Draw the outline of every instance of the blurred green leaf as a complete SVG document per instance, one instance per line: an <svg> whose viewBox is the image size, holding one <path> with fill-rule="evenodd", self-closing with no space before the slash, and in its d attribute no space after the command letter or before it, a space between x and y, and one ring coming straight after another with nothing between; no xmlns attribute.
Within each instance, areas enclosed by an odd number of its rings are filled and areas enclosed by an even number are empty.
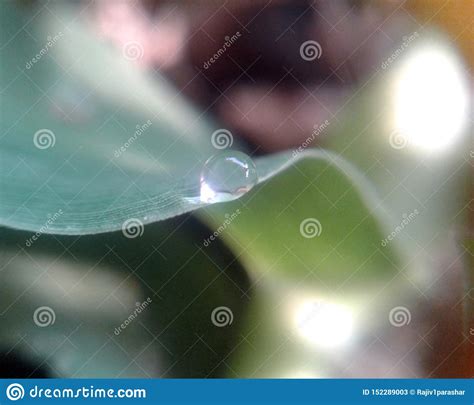
<svg viewBox="0 0 474 405"><path fill-rule="evenodd" d="M224 207L214 206L197 213L215 229L225 223L224 212L235 212L237 206L242 213L220 233L250 273L255 300L250 308L241 344L233 354L233 363L244 376L271 377L352 375L345 368L338 369L338 364L351 364L369 341L391 326L388 322L390 310L401 305L410 308L412 316L418 316L417 304L437 295L434 284L446 271L442 263L455 263L460 253L452 241L455 226L464 224L468 198L462 185L467 179L466 151L468 138L466 129L455 146L438 154L408 147L396 149L390 145L391 130L386 124L393 121L394 107L391 101L396 77L394 72L378 73L378 80L357 90L329 127L329 132L322 141L324 146L337 154L321 151L313 153L328 160L303 160L256 189L252 194ZM347 349L341 348L341 357L333 351L305 343L301 336L301 326L296 322L303 305L324 302L352 309L355 328ZM300 227L308 219L321 234L311 238L302 237ZM334 319L334 325L320 324L321 328L338 329L343 320ZM371 376L370 371L358 370L358 376ZM426 41L431 43L439 37L427 35ZM358 168L346 166L348 160Z"/></svg>
<svg viewBox="0 0 474 405"><path fill-rule="evenodd" d="M130 239L120 232L75 237L43 235L30 247L25 247L25 241L32 236L28 232L3 229L1 233L0 318L4 327L0 329L0 354L14 352L32 360L35 367L46 369L49 377L211 377L222 374L226 367L219 360L234 346L248 298L241 293L248 288L247 276L239 264L221 243L216 243L205 250L199 247L200 241L209 235L209 231L188 215L145 227L142 237ZM212 310L222 306L230 308L234 316L234 322L226 327L218 327L212 321ZM34 312L45 305L53 310L55 319L53 324L41 327L34 322ZM152 301L139 313L135 313L136 308L148 299ZM120 331L120 326L133 314L132 320Z"/></svg>
<svg viewBox="0 0 474 405"><path fill-rule="evenodd" d="M293 371L302 369L302 362L318 363L329 374L328 353L323 351L315 354L298 336L297 320L299 308L307 304L322 302L351 307L359 335L352 338L359 339L385 324L390 306L398 297L409 297L410 291L403 282L403 275L397 272L403 261L396 251L395 246L381 247L385 212L376 195L357 170L334 155L323 151L314 151L301 154L309 157L289 166L283 173L260 185L251 193L232 203L217 205L198 211L198 215L214 229L239 259L250 274L251 284L248 292L253 296L239 346L232 354L232 365L242 377L289 377ZM289 154L267 158L288 160Z"/></svg>

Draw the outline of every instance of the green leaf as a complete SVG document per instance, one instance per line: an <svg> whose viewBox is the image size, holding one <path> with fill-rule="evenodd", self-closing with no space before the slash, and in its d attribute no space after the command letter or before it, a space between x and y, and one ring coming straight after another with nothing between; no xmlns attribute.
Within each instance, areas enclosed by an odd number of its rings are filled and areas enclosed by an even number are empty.
<svg viewBox="0 0 474 405"><path fill-rule="evenodd" d="M140 238L135 247L125 238L116 251L125 256L114 273L128 267L135 270L136 256L147 257L153 242L171 233L169 249L173 252L179 249L166 271L151 265L145 273L146 286L161 285L171 279L175 287L164 290L170 293L155 318L165 324L182 315L187 320L171 331L165 343L186 357L186 350L195 343L193 333L186 328L187 324L209 325L209 312L220 306L232 308L235 321L232 331L204 328L207 343L218 347L200 346L204 352L226 350L226 355L236 348L238 332L245 321L241 299L264 300L275 294L274 285L297 279L324 295L337 285L341 287L339 294L353 294L352 282L363 280L375 284L392 276L395 257L391 251L373 253L381 238L379 220L383 223L385 214L373 189L356 168L330 152L316 151L299 154L296 159L289 153L255 159L260 184L242 199L230 204L215 204L211 210L197 214L205 216L214 212L214 220L205 219L217 228L239 206L243 210L227 233L220 234L234 253L234 257L227 256L221 265L217 261L219 246L213 239L210 250L206 244L212 235L202 239L202 247L189 247L184 232L173 232L168 221L144 228L140 225L162 220L205 205L192 200L200 186L200 168L215 151L209 142L213 127L208 125L165 85L153 82L103 46L95 44L92 37L64 11L59 14L69 28L42 59L25 71L20 63L31 58L31 42L26 33L19 32L14 45L7 43L2 51L9 61L2 83L3 95L14 101L2 110L2 160L9 169L2 173L0 218L3 224L37 232L36 236L21 234L22 245L29 241L32 257L43 254L43 241L59 241L60 246L47 255L49 263L54 262L63 245L69 247L71 237L43 235L47 233L81 234L118 230L128 219L137 219L136 233L145 229L146 241ZM206 268L211 261L219 269L233 268L236 257L254 277L259 277L265 294L242 281L232 283L240 287L240 299L230 299L225 286L214 286ZM107 245L115 246L123 234L113 233L79 238L78 262L95 261L107 252ZM69 98L83 97L94 108L70 111L74 122L61 116L51 119L51 110ZM90 344L95 340L101 344L111 324L126 316L131 307L127 306L123 312L83 341L91 354L101 346ZM192 295L176 295L182 285L199 292L213 286L198 311L187 311ZM216 363L190 373L201 376L229 366L229 374L250 375L244 368L226 363L222 354ZM301 236L301 221L319 218L323 234L315 239ZM181 278L180 265L197 252L208 259L193 268L191 279ZM52 131L54 144L44 149L34 145L34 134L42 127ZM153 123L116 157L114 153L129 140L138 124L148 123L148 119ZM43 9L36 18L45 17L48 32L61 32L56 19ZM95 366L105 375L120 367L117 363L109 366L101 359L86 367L93 371ZM52 296L45 304L42 296L32 296L33 305L60 305ZM59 312L63 319L85 319L79 306L73 315ZM27 319L32 307L20 309L21 318ZM88 84L94 96L77 92ZM76 360L64 375L72 375L78 366ZM163 107L162 99L176 99L170 107ZM184 367L201 362L182 359ZM70 265L67 260L61 266L68 275ZM87 274L87 265L81 264L80 274ZM82 276L70 277L72 283L78 282ZM19 43L23 53L13 54ZM80 86L70 80L82 77ZM52 346L48 346L44 353L51 355ZM256 243L260 231L266 232ZM21 293L5 282L7 288ZM282 252L281 261L274 253ZM95 329L84 321L86 328ZM110 291L104 288L100 296ZM141 371L133 368L131 374Z"/></svg>
<svg viewBox="0 0 474 405"><path fill-rule="evenodd" d="M287 160L287 171L261 185L251 194L232 204L210 207L197 213L214 228L239 258L251 275L253 299L239 345L232 354L233 366L245 377L298 377L371 376L373 371L360 369L351 375L347 365L358 363L358 356L373 339L385 334L392 336L396 330L389 322L391 310L403 306L413 318L424 316L419 307L437 293L433 286L447 269L436 263L456 262L459 253L452 243L453 225L464 223L468 199L461 184L467 179L466 150L467 130L451 149L437 154L411 148L394 149L389 142L391 132L386 123L392 122L394 111L390 101L395 83L394 74L376 72L373 83L357 90L329 127L329 133L324 135L323 145L337 154L321 151L311 153L327 159L288 162L288 155L280 155L282 160ZM319 327L300 325L301 316L311 304L321 309L315 316ZM306 220L313 221L314 227L321 230L320 235L312 238L301 237L300 226ZM230 223L223 213L235 213L238 208L239 214ZM392 376L406 375L389 366ZM345 333L348 337L346 344L336 344ZM270 168L279 157L267 157ZM391 348L388 336L382 341ZM321 336L334 343L318 341ZM381 355L380 362L391 362ZM310 344L304 334L311 335Z"/></svg>
<svg viewBox="0 0 474 405"><path fill-rule="evenodd" d="M199 217L209 224L231 249L250 274L251 284L247 292L252 298L239 343L231 356L233 370L241 377L280 377L291 376L293 371L305 369L301 364L318 363L327 374L332 367L328 351L316 352L299 337L298 316L306 305L327 305L331 308L351 308L350 317L357 327L356 339L361 339L387 321L388 312L397 299L410 297L410 292L399 270L404 258L396 253L396 244L385 248L380 245L384 237L383 225L386 213L375 192L354 167L330 153L322 151L310 151L299 155L302 159L288 166L286 170L257 187L253 192L232 203L212 206L198 212ZM264 162L269 167L279 159L289 160L288 153L268 158Z"/></svg>
<svg viewBox="0 0 474 405"><path fill-rule="evenodd" d="M205 116L194 111L159 75L139 70L106 44L98 42L83 22L74 21L72 10L58 5L51 11L45 6L20 11L17 3L2 3L1 24L3 42L0 56L3 62L0 83L2 94L0 132L2 172L0 179L0 222L4 225L22 229L68 234L94 233L120 229L123 222L134 216L147 223L178 215L200 206L188 200L199 190L200 167L215 151L211 144L212 127ZM26 22L38 42L33 41L29 33L20 29ZM44 230L48 215L55 217Z"/></svg>
<svg viewBox="0 0 474 405"><path fill-rule="evenodd" d="M427 28L421 32L388 70L379 69L344 105L338 115L338 119L331 123L331 136L323 139L323 145L358 167L375 187L389 215L388 230L394 231L408 215L417 210L415 217L396 239L401 245L411 264L411 273L418 273L414 280L426 286L432 282L433 262L441 258L447 260L446 249L457 226L463 226L466 222L467 205L469 200L468 191L464 185L469 175L469 155L472 125L468 121L468 111L452 111L451 105L464 109L468 109L469 85L464 62L449 38ZM409 94L401 93L400 88L410 77L412 85L416 76L422 82L422 86L413 88ZM397 116L401 104L414 107L410 115L401 124ZM434 148L440 128L445 128L446 133L441 137L441 147ZM404 125L411 130L411 139L399 129ZM452 92L445 93L447 88L458 95L456 100L451 100ZM441 105L444 109L442 116L436 116ZM419 104L413 105L413 99L420 100ZM429 130L434 127L437 133L431 134ZM424 73L420 78L420 67ZM398 140L401 144L393 145Z"/></svg>
<svg viewBox="0 0 474 405"><path fill-rule="evenodd" d="M59 336L79 322L84 322L84 336L75 344L91 358L83 375L89 377L92 369L105 377L123 369L123 375L182 375L287 376L308 368L311 375L327 376L340 373L337 363L387 327L389 310L400 303L416 309L419 285L427 287L436 278L428 256L419 257L420 250L434 254L449 238L449 224L458 219L466 198L456 192L465 175L460 149L442 160L423 159L407 150L394 151L381 135L392 111L385 109L386 93L374 93L374 87L361 89L347 105L341 123L331 122L327 145L332 152L284 153L255 159L260 184L240 199L230 203L209 205L198 201L201 169L208 158L216 153L209 138L217 126L191 108L157 73L140 72L113 50L98 42L68 9L55 6L54 15L44 7L27 14L4 2L0 16L3 67L0 85L2 93L1 124L0 224L37 232L36 236L17 231L5 231L4 236L14 243L5 247L6 272L2 275L1 287L18 297L25 293L25 306L8 313L7 323L43 343L40 329L31 326L32 311L42 304L57 308ZM98 285L101 298L114 291L103 280L133 273L134 283L124 285L123 296L132 297L118 313L92 314L88 306L97 304L92 293L91 303L81 301L90 294L78 294L72 308L65 308L54 294L46 298L41 288L24 289L35 280L34 262L40 259L40 268L62 265L53 279L64 276L66 287ZM350 308L352 346L349 351L315 348L302 338L298 317L303 306L313 303L326 303L337 324L348 320L337 308ZM156 292L165 286L163 301L153 300L153 308L143 314L152 336L164 337L147 352L145 333L134 328L120 336L120 345L133 357L126 363L115 344L104 358L93 356L115 324L128 316L135 300L146 299L149 287ZM152 224L205 206L195 214L214 231L190 235L193 227L180 229L179 218ZM80 359L74 358L71 367L62 368L63 356L53 351L61 340L55 340L38 353L66 376L76 373ZM209 322L212 310L223 305L232 310L234 320L231 329L219 328ZM415 208L421 213L385 247L382 243ZM85 234L118 230L130 219L138 226L109 234L81 236L70 254L75 238L43 234ZM31 68L25 67L47 42L47 34L61 36ZM33 43L27 33L17 29L30 20L36 24L35 38L44 38L44 43ZM110 256L89 281L87 260L96 261L106 254ZM35 134L42 129L51 147L35 146ZM163 367L149 368L148 356L164 356ZM128 240L123 234L144 231L145 239ZM4 307L11 303L13 296L1 295ZM11 347L12 334L5 331L2 337ZM222 238L234 255L223 254ZM25 271L18 271L26 260L31 260ZM162 342L173 354L169 358ZM153 249L161 250L168 261Z"/></svg>
<svg viewBox="0 0 474 405"><path fill-rule="evenodd" d="M120 232L75 237L67 236L41 235L29 248L24 244L32 236L28 232L3 229L1 233L0 320L6 327L0 328L0 358L18 354L32 362L31 372L42 368L49 377L198 377L211 377L221 375L228 369L220 360L234 346L248 298L241 293L248 288L248 279L242 268L220 242L203 250L199 244L210 232L189 215L159 223L147 226L140 237L132 238ZM218 307L227 307L232 311L233 322L225 327L215 326L211 313ZM49 322L45 312L42 326L35 323L35 310L44 307L50 308L54 314L54 323ZM20 377L29 377L28 373Z"/></svg>

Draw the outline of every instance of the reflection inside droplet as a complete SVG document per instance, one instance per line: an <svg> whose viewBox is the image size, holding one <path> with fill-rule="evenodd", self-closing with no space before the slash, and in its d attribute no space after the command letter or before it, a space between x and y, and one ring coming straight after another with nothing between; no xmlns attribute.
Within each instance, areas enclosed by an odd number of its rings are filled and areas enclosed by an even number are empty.
<svg viewBox="0 0 474 405"><path fill-rule="evenodd" d="M256 183L258 179L256 167L251 158L242 152L232 151L227 151L214 156L207 160L202 170L200 180L200 198L201 202L209 203L229 201L236 199L251 190Z"/></svg>

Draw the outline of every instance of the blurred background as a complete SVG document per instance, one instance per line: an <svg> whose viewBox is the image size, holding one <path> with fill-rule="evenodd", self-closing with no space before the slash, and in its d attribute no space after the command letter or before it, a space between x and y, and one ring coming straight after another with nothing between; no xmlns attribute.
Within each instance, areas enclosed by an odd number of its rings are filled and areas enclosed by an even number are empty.
<svg viewBox="0 0 474 405"><path fill-rule="evenodd" d="M2 135L4 153L1 197L12 210L2 212L0 290L0 377L182 377L277 378L386 377L421 378L474 377L474 248L472 106L473 27L474 3L467 0L316 1L256 0L227 1L103 0L49 1L8 0L2 6ZM155 182L171 188L200 171L190 164L230 148L246 152L260 171L269 155L289 150L279 167L293 166L237 200L182 214L178 204L169 219L157 222L144 217L132 226L91 232L67 220L67 210L91 208L106 194L121 202L117 187L152 199ZM314 161L298 159L313 149L329 150L337 157ZM32 138L41 129L48 139L33 151ZM107 173L96 162L109 162L115 154L114 172ZM114 214L97 215L97 223L113 222ZM76 205L67 203L66 194L81 195ZM359 172L371 188L358 187ZM352 165L333 168L339 157ZM142 213L130 204L130 218ZM153 170L165 167L162 179ZM43 191L49 199L36 200Z"/></svg>

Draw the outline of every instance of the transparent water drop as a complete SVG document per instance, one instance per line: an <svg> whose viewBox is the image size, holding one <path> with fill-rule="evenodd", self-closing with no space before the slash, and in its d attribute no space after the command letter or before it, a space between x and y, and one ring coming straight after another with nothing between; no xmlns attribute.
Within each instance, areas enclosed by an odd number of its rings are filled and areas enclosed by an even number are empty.
<svg viewBox="0 0 474 405"><path fill-rule="evenodd" d="M201 202L209 203L230 201L238 198L252 189L257 183L258 177L256 167L251 158L242 152L234 151L225 151L207 160L202 170L200 180L200 198Z"/></svg>

